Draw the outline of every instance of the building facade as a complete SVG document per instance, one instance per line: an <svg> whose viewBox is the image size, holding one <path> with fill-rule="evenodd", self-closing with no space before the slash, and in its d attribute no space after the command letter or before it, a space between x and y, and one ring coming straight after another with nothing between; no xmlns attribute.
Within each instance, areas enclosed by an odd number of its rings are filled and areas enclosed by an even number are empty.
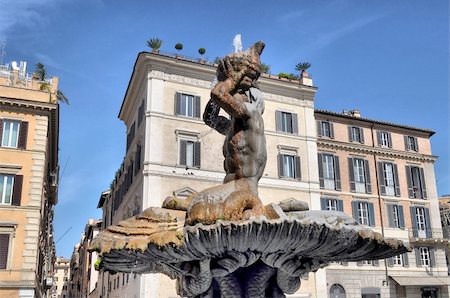
<svg viewBox="0 0 450 298"><path fill-rule="evenodd" d="M26 63L21 62L19 66L14 62L10 65L0 65L0 260L0 297L43 297L49 294L53 280L52 275L55 258L55 250L53 236L53 218L54 206L57 202L58 170L58 153L59 107L56 97L59 80L55 77L50 80L40 81L26 73Z"/></svg>
<svg viewBox="0 0 450 298"><path fill-rule="evenodd" d="M89 252L88 249L92 241L101 229L102 221L98 220L90 219L86 225L84 232L81 237L80 242L75 245L70 264L70 278L68 286L68 297L78 297L82 298L93 297L98 297L97 288L98 272L95 268L95 264L98 258L96 252Z"/></svg>
<svg viewBox="0 0 450 298"><path fill-rule="evenodd" d="M314 110L314 98L316 89L309 78L294 81L263 74L258 82L265 99L264 119L268 158L264 174L259 183L259 195L265 204L292 198L307 202L312 210L328 209L344 211L362 223L389 237L398 238L410 243L415 248L413 252L386 261L336 264L303 277L301 288L293 297L421 297L448 297L448 288L442 284L447 276L441 227L438 215L437 198L433 164L436 159L431 152L429 138L434 132L361 118L357 113L343 114ZM174 196L185 198L194 193L221 183L224 176L222 151L223 136L204 124L202 114L209 97L216 71L215 65L167 55L143 52L138 55L119 115L127 127L126 150L123 163L116 173L110 189L101 195L98 207L103 209L103 228L134 215L151 206L160 206L165 197ZM97 292L103 297L176 297L175 283L165 276L153 274L144 275L100 273Z"/></svg>
<svg viewBox="0 0 450 298"><path fill-rule="evenodd" d="M117 172L109 195L101 197L105 226L117 223L151 206L160 206L167 196L187 197L191 194L221 183L224 177L222 149L223 136L203 123L202 112L210 98L211 87L216 74L216 65L145 52L138 55L119 116L127 127L126 150L123 164ZM293 198L311 203L318 200L318 175L315 169L317 163L314 116L314 97L316 90L309 78L302 83L265 75L258 80L265 99L264 117L268 157L264 176L260 181L259 194L264 203L278 202L285 199ZM135 277L124 275L109 276L105 274L101 292L103 297L121 297L125 288L130 297L167 297L176 296L175 283L165 276L149 274ZM304 280L301 292L307 296L318 297L315 291L315 276L311 275Z"/></svg>
<svg viewBox="0 0 450 298"><path fill-rule="evenodd" d="M70 272L70 260L63 257L58 257L54 265L53 285L51 291L51 298L69 298L68 292Z"/></svg>
<svg viewBox="0 0 450 298"><path fill-rule="evenodd" d="M445 259L445 247L447 242L443 237L439 214L438 199L435 180L434 163L437 158L431 153L430 138L435 132L427 130L363 118L357 110L340 114L326 111L316 110L315 115L317 131L318 165L321 194L320 199L321 209L342 211L350 215L361 224L368 226L388 238L396 238L410 244L414 251L396 257L378 261L354 262L334 264L326 268L327 289L331 297L449 297L449 288L450 280Z"/></svg>

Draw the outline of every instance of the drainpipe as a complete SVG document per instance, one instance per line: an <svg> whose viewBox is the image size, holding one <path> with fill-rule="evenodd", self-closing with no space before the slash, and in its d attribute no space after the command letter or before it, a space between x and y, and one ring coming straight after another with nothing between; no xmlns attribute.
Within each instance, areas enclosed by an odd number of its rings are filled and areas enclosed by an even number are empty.
<svg viewBox="0 0 450 298"><path fill-rule="evenodd" d="M376 153L374 151L373 156L374 163L375 169L375 177L377 188L377 193L379 209L381 226L381 232L384 239L385 235L384 230L384 225L383 214L381 204L382 200L381 198L379 185L379 179L378 175L382 173L378 173L377 161L376 157ZM384 259L385 273L386 282L386 286L389 286L389 283L388 268L386 259ZM375 143L374 132L373 128L375 123L372 123L371 128L372 147L375 148Z"/></svg>

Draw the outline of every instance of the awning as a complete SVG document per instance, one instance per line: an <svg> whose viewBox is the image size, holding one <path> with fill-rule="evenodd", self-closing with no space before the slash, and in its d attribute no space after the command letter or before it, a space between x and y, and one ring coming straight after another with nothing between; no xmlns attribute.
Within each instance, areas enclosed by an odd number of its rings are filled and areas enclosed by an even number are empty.
<svg viewBox="0 0 450 298"><path fill-rule="evenodd" d="M415 277L407 276L389 276L393 279L400 285L403 286L446 286L450 285L450 277L440 276Z"/></svg>

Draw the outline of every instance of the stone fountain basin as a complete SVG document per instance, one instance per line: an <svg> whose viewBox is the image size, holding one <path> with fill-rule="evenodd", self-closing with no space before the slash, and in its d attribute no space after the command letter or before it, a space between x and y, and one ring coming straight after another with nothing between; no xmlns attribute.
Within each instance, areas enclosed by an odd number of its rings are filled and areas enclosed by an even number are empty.
<svg viewBox="0 0 450 298"><path fill-rule="evenodd" d="M284 212L277 206L273 205L279 219L269 219L263 217L231 222L218 220L215 224L207 225L184 226L183 218L184 212L160 208L149 208L139 215L121 222L116 226L112 226L101 232L93 241L91 249L99 252L102 260L101 266L108 271L143 273L163 273L173 278L182 275L190 275L185 269L186 263L211 259L211 272L215 275L225 275L237 269L235 264L225 261L230 259L241 266L248 266L257 261L261 261L269 266L287 271L292 275L298 276L318 269L334 261L353 261L382 259L403 253L410 250L401 240L383 239L382 235L358 224L344 213L331 211L310 211Z"/></svg>

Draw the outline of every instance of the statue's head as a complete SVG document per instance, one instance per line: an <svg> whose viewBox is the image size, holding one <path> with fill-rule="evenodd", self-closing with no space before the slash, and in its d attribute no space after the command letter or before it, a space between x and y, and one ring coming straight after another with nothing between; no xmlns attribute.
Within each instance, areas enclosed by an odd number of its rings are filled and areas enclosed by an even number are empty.
<svg viewBox="0 0 450 298"><path fill-rule="evenodd" d="M260 41L257 42L244 52L240 52L227 55L220 62L217 71L217 76L219 81L223 81L230 77L233 77L241 72L245 72L245 76L241 84L247 85L247 89L252 86L254 86L254 84L259 77L261 73L260 66L260 56L265 46L264 42ZM231 69L229 69L228 65L231 65Z"/></svg>

